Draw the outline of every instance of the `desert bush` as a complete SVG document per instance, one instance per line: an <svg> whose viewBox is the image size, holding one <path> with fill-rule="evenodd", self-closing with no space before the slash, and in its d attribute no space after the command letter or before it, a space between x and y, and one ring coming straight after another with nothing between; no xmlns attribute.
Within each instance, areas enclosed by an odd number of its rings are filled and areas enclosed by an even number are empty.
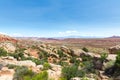
<svg viewBox="0 0 120 80"><path fill-rule="evenodd" d="M83 69L85 72L86 73L95 73L94 65L92 61L87 61L83 62Z"/></svg>
<svg viewBox="0 0 120 80"><path fill-rule="evenodd" d="M108 56L108 54L107 53L103 53L99 56L101 56L101 60L104 61L105 61Z"/></svg>
<svg viewBox="0 0 120 80"><path fill-rule="evenodd" d="M84 55L80 57L83 59L81 60L86 61L92 61L94 59L92 57L88 55L89 56Z"/></svg>
<svg viewBox="0 0 120 80"><path fill-rule="evenodd" d="M24 52L25 48L21 48L17 49L14 53L8 55L11 56L12 56L18 60L24 60L25 59L24 54Z"/></svg>
<svg viewBox="0 0 120 80"><path fill-rule="evenodd" d="M18 67L17 65L9 64L7 65L8 69L14 69Z"/></svg>
<svg viewBox="0 0 120 80"><path fill-rule="evenodd" d="M31 69L30 71L27 67L23 66L20 66L22 67L17 67L15 70L14 79L12 80L25 80L23 78L26 76L30 76L31 77L35 75L34 71L33 73Z"/></svg>
<svg viewBox="0 0 120 80"><path fill-rule="evenodd" d="M61 60L56 64L63 66L68 66L69 65L68 62L65 62Z"/></svg>
<svg viewBox="0 0 120 80"><path fill-rule="evenodd" d="M67 66L63 67L62 71L62 75L65 79L69 80L74 77L81 77L85 76L85 75L84 71L80 70L78 70L78 66L74 65L70 66Z"/></svg>
<svg viewBox="0 0 120 80"><path fill-rule="evenodd" d="M32 77L28 76L24 76L24 80L48 80L48 75L47 71L42 71L44 72L41 72L37 74Z"/></svg>
<svg viewBox="0 0 120 80"><path fill-rule="evenodd" d="M8 55L7 51L2 48L0 48L0 56L7 56Z"/></svg>
<svg viewBox="0 0 120 80"><path fill-rule="evenodd" d="M24 60L25 58L23 53L19 52L17 53L9 54L9 56L12 56L18 60Z"/></svg>
<svg viewBox="0 0 120 80"><path fill-rule="evenodd" d="M120 51L119 52L118 50L117 55L115 63L115 66L120 67Z"/></svg>
<svg viewBox="0 0 120 80"><path fill-rule="evenodd" d="M65 57L67 56L63 53L63 51L62 50L58 50L57 53L58 54L60 58Z"/></svg>
<svg viewBox="0 0 120 80"><path fill-rule="evenodd" d="M34 64L35 62L37 66L38 65L43 64L42 60L37 59L35 58L29 57L24 59L25 60L30 60L34 62Z"/></svg>
<svg viewBox="0 0 120 80"><path fill-rule="evenodd" d="M43 70L47 70L51 68L51 67L49 63L45 62L43 65Z"/></svg>
<svg viewBox="0 0 120 80"><path fill-rule="evenodd" d="M50 55L48 52L41 50L42 51L38 53L39 57L40 60L44 60L47 61L47 59Z"/></svg>
<svg viewBox="0 0 120 80"><path fill-rule="evenodd" d="M82 50L86 52L90 52L89 51L86 47L83 47Z"/></svg>
<svg viewBox="0 0 120 80"><path fill-rule="evenodd" d="M79 65L80 61L75 58L77 57L71 57L70 59L70 63L72 63L76 65Z"/></svg>

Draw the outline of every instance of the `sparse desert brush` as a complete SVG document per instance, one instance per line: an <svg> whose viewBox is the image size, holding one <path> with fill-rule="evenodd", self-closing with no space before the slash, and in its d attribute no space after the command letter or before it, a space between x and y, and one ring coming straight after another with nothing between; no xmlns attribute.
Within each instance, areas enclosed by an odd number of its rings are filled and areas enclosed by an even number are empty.
<svg viewBox="0 0 120 80"><path fill-rule="evenodd" d="M48 80L48 75L47 71L43 71L39 73L34 75L33 77L29 76L24 76L24 80Z"/></svg>
<svg viewBox="0 0 120 80"><path fill-rule="evenodd" d="M101 54L100 54L102 62L103 61L105 61L107 59L108 55L107 53L103 53Z"/></svg>
<svg viewBox="0 0 120 80"><path fill-rule="evenodd" d="M47 70L52 68L51 67L49 63L45 62L43 65L43 70Z"/></svg>
<svg viewBox="0 0 120 80"><path fill-rule="evenodd" d="M0 48L0 56L7 56L8 54L6 50L2 48Z"/></svg>
<svg viewBox="0 0 120 80"><path fill-rule="evenodd" d="M120 68L120 51L118 51L117 53L116 62L115 60L115 65Z"/></svg>
<svg viewBox="0 0 120 80"><path fill-rule="evenodd" d="M90 52L89 51L86 47L83 47L82 50L86 52Z"/></svg>
<svg viewBox="0 0 120 80"><path fill-rule="evenodd" d="M27 67L23 66L20 66L22 67L17 67L15 70L14 79L12 80L24 80L24 77L27 76L31 76L31 77L35 75L34 71L33 73L31 69L30 71Z"/></svg>
<svg viewBox="0 0 120 80"><path fill-rule="evenodd" d="M65 79L65 80L69 80L74 77L84 77L85 76L85 72L81 70L78 70L78 66L74 65L70 66L67 66L63 67L62 72L62 77L66 78Z"/></svg>
<svg viewBox="0 0 120 80"><path fill-rule="evenodd" d="M107 49L94 47L87 47L87 49L91 52L99 54L105 53L109 53Z"/></svg>

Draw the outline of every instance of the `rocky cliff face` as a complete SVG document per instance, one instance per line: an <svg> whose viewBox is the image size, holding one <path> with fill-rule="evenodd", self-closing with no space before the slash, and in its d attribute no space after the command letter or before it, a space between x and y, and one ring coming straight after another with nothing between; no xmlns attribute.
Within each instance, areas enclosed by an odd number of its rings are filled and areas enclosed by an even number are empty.
<svg viewBox="0 0 120 80"><path fill-rule="evenodd" d="M15 39L11 37L6 35L0 34L0 42L3 42L7 41L15 43L17 43L18 40Z"/></svg>

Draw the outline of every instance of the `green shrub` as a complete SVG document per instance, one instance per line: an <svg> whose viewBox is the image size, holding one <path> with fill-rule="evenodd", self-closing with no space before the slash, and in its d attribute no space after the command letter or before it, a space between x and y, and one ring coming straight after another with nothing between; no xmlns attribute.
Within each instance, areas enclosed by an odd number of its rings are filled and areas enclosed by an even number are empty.
<svg viewBox="0 0 120 80"><path fill-rule="evenodd" d="M47 71L44 71L36 75L33 79L34 80L48 80L48 75Z"/></svg>
<svg viewBox="0 0 120 80"><path fill-rule="evenodd" d="M65 62L61 60L58 62L58 65L64 66L68 66L69 65L68 62Z"/></svg>
<svg viewBox="0 0 120 80"><path fill-rule="evenodd" d="M74 65L79 65L80 61L75 58L77 57L71 57L70 62L71 63L76 64Z"/></svg>
<svg viewBox="0 0 120 80"><path fill-rule="evenodd" d="M51 68L51 67L49 63L45 62L43 65L43 70L47 70Z"/></svg>
<svg viewBox="0 0 120 80"><path fill-rule="evenodd" d="M49 56L48 52L47 52L43 50L40 50L42 51L38 53L39 55L39 57L40 59L49 57Z"/></svg>
<svg viewBox="0 0 120 80"><path fill-rule="evenodd" d="M39 72L41 73L37 74L34 76L33 77L27 76L24 77L24 80L48 80L48 73L46 71L42 71L44 72Z"/></svg>
<svg viewBox="0 0 120 80"><path fill-rule="evenodd" d="M67 66L63 67L62 71L62 75L65 79L69 80L74 77L81 77L85 76L85 75L84 71L80 70L78 70L78 66L74 65L70 66Z"/></svg>
<svg viewBox="0 0 120 80"><path fill-rule="evenodd" d="M8 55L7 51L2 48L0 48L0 56L7 56Z"/></svg>
<svg viewBox="0 0 120 80"><path fill-rule="evenodd" d="M120 51L119 52L118 50L117 55L115 63L115 66L120 67Z"/></svg>
<svg viewBox="0 0 120 80"><path fill-rule="evenodd" d="M62 50L58 50L57 53L58 54L60 58L65 57L67 56L63 53L63 51Z"/></svg>
<svg viewBox="0 0 120 80"><path fill-rule="evenodd" d="M13 80L48 80L48 73L45 71L41 72L38 74L34 73L31 69L30 71L27 67L21 66L23 67L17 67L15 71L14 78Z"/></svg>
<svg viewBox="0 0 120 80"><path fill-rule="evenodd" d="M86 52L90 52L89 51L86 47L83 47L82 50Z"/></svg>
<svg viewBox="0 0 120 80"><path fill-rule="evenodd" d="M9 56L12 56L18 60L25 60L24 54L20 52L19 53L9 54Z"/></svg>
<svg viewBox="0 0 120 80"><path fill-rule="evenodd" d="M34 64L35 62L37 66L38 65L43 64L42 60L36 59L37 58L27 57L29 58L25 58L25 60L30 60L34 62Z"/></svg>
<svg viewBox="0 0 120 80"><path fill-rule="evenodd" d="M105 61L108 56L108 54L106 53L102 53L101 56L101 60L104 61Z"/></svg>
<svg viewBox="0 0 120 80"><path fill-rule="evenodd" d="M89 56L84 55L80 57L83 59L81 60L86 61L92 61L94 59L92 57L88 55Z"/></svg>
<svg viewBox="0 0 120 80"><path fill-rule="evenodd" d="M10 69L16 69L14 68L19 67L17 66L12 64L8 64L7 67Z"/></svg>
<svg viewBox="0 0 120 80"><path fill-rule="evenodd" d="M25 80L23 79L26 75L27 76L33 77L35 75L34 71L33 73L31 69L30 71L27 67L23 66L20 66L22 67L17 67L15 70L14 79L12 80Z"/></svg>
<svg viewBox="0 0 120 80"><path fill-rule="evenodd" d="M83 62L83 69L85 72L86 73L95 73L94 65L92 61L87 61Z"/></svg>

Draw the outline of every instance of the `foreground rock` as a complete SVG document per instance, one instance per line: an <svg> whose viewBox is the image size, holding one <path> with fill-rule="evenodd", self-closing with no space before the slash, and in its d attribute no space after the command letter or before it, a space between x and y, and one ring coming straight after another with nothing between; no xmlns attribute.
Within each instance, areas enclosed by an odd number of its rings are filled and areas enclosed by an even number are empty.
<svg viewBox="0 0 120 80"><path fill-rule="evenodd" d="M8 69L7 67L3 67L0 71L0 80L13 80L13 76L15 72L13 69Z"/></svg>
<svg viewBox="0 0 120 80"><path fill-rule="evenodd" d="M80 56L86 54L86 52L85 52L81 49L75 49L73 50L72 51L73 55L78 56Z"/></svg>
<svg viewBox="0 0 120 80"><path fill-rule="evenodd" d="M108 49L110 54L116 54L119 50L120 52L120 45L116 45L116 46L111 47Z"/></svg>
<svg viewBox="0 0 120 80"><path fill-rule="evenodd" d="M0 43L0 48L2 48L6 50L6 51L11 53L15 52L16 48L14 44L9 42L2 42L4 43Z"/></svg>
<svg viewBox="0 0 120 80"><path fill-rule="evenodd" d="M50 62L50 66L52 67L51 70L49 70L51 69L47 70L49 79L59 80L59 79L61 76L61 71L62 69L60 65L51 64Z"/></svg>
<svg viewBox="0 0 120 80"><path fill-rule="evenodd" d="M31 69L32 69L32 71L39 73L40 69L41 68L37 67L35 63L30 60L21 61L17 61L17 60L11 57L10 59L6 58L7 57L4 57L0 58L0 64L4 65L2 66L10 65L23 66L25 66Z"/></svg>

